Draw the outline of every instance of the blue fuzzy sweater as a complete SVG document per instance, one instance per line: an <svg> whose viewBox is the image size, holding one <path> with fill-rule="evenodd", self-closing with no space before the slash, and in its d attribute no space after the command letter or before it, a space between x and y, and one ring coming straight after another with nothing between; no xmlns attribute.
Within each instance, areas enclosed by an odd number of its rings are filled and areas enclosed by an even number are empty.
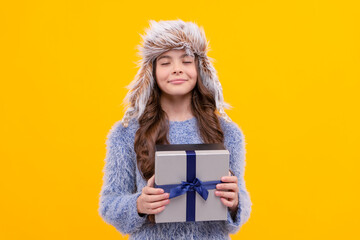
<svg viewBox="0 0 360 240"><path fill-rule="evenodd" d="M223 118L219 117L221 125L225 138L224 144L230 153L230 168L238 178L239 194L239 207L234 220L231 216L229 210L227 221L180 222L178 223L163 223L153 224L148 221L146 217L138 216L136 201L147 182L142 177L137 167L136 160L136 154L134 150L134 142L135 134L139 126L135 119L131 120L127 128L123 127L120 121L116 122L108 134L106 142L107 150L105 160L103 184L100 196L99 213L106 223L113 225L119 231L124 234L130 234L129 239L212 239L216 240L225 239L229 239L229 234L235 234L240 228L249 218L252 204L248 193L246 189L244 178L245 156L245 145L244 136L240 128L233 122L226 122ZM170 144L199 144L203 142L200 136L196 118L194 117L184 121L170 121L170 126L168 138Z"/></svg>

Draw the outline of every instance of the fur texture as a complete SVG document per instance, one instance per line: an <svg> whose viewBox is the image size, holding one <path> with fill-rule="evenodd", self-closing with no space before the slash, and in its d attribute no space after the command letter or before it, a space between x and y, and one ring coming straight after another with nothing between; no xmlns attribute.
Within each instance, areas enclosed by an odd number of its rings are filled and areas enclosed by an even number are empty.
<svg viewBox="0 0 360 240"><path fill-rule="evenodd" d="M138 46L139 54L141 59L138 63L139 70L131 83L127 86L128 92L124 100L124 104L126 108L124 116L122 120L124 128L128 126L129 121L133 118L139 119L142 114L153 89L154 84L153 69L153 63L156 58L163 53L172 49L184 49L186 53L192 56L196 53L199 57L199 65L200 75L205 87L211 91L216 101L216 107L221 116L227 121L231 121L224 110L232 107L229 104L224 102L222 87L218 79L216 70L211 62L211 58L207 56L209 46L203 28L191 22L185 22L179 19L178 20L162 21L157 22L150 19L150 28L146 29L146 34L142 36L142 43Z"/></svg>
<svg viewBox="0 0 360 240"><path fill-rule="evenodd" d="M229 239L229 234L233 234L237 232L244 223L249 219L252 205L249 194L246 189L244 180L245 160L245 140L241 129L233 122L228 122L220 117L219 119L225 138L224 146L230 151L230 168L238 178L239 196L239 208L234 219L228 213L228 221L222 221L187 222L183 223L163 223L151 225L147 219L138 215L137 210L136 201L147 182L142 178L136 164L136 155L134 151L134 137L139 125L135 119L131 120L128 127L124 128L120 120L113 126L108 135L106 143L107 147L104 170L103 185L100 196L99 213L104 221L112 225L123 234L130 234L130 239L154 239L158 240L165 239L203 239L214 240ZM203 143L199 134L197 122L195 117L184 121L170 121L169 138L170 144L196 144Z"/></svg>

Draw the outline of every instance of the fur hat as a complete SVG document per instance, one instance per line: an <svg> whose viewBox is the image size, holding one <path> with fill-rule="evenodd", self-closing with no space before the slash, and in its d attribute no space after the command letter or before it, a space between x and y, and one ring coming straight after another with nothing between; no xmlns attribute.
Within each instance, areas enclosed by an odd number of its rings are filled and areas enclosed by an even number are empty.
<svg viewBox="0 0 360 240"><path fill-rule="evenodd" d="M185 22L179 19L178 20L162 21L157 22L153 20L149 20L150 28L146 29L146 35L141 35L143 40L142 44L138 46L139 52L141 59L138 63L139 69L134 79L127 87L129 90L124 100L124 104L128 105L122 120L122 126L127 127L130 120L133 118L139 119L143 113L154 86L153 65L154 60L160 55L165 52L174 49L184 49L187 54L194 57L194 53L198 56L199 72L201 78L204 85L214 96L216 103L216 107L221 116L229 123L231 120L224 111L224 108L231 108L230 104L225 103L223 98L222 87L218 79L216 71L211 62L213 60L206 55L209 48L203 28L198 26L192 22Z"/></svg>

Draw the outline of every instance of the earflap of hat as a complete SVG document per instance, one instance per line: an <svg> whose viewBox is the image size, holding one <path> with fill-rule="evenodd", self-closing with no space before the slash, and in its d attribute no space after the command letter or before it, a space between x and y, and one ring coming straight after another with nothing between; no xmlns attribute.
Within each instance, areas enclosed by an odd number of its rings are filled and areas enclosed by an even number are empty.
<svg viewBox="0 0 360 240"><path fill-rule="evenodd" d="M224 110L225 109L231 109L232 107L231 105L225 102L224 102L222 85L221 84L219 80L218 81L217 73L211 62L212 58L206 56L204 57L199 57L199 65L200 75L204 85L213 95L216 103L216 107L219 112L224 119L230 122L231 120L227 115Z"/></svg>
<svg viewBox="0 0 360 240"><path fill-rule="evenodd" d="M126 96L125 96L123 104L127 106L123 119L124 124L127 124L133 118L139 119L139 118L143 113L145 109L148 100L151 94L154 85L153 72L152 74L153 69L153 65L151 61L143 62L134 79L126 88L129 90Z"/></svg>

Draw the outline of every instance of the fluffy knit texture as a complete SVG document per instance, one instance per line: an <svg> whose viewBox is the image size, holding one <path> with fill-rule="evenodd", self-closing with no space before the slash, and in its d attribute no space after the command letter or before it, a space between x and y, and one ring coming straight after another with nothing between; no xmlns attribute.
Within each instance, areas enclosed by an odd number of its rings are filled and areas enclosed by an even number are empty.
<svg viewBox="0 0 360 240"><path fill-rule="evenodd" d="M246 189L244 177L245 163L245 141L243 133L236 123L226 121L221 117L219 117L220 123L225 136L224 146L230 151L230 168L238 178L239 194L239 207L234 220L231 216L228 210L228 221L177 222L179 223L163 223L153 224L148 221L146 217L138 216L136 201L147 182L142 177L137 167L136 160L136 154L134 151L134 140L135 134L139 126L136 119L132 119L129 123L128 127L123 127L121 120L115 123L108 134L106 142L106 152L102 190L100 194L99 214L107 223L113 225L120 233L130 235L129 239L206 239L211 240L230 239L229 234L233 234L237 232L244 223L249 219L252 205L248 191ZM198 144L203 143L199 133L196 117L183 121L170 121L170 127L168 136L170 144Z"/></svg>

